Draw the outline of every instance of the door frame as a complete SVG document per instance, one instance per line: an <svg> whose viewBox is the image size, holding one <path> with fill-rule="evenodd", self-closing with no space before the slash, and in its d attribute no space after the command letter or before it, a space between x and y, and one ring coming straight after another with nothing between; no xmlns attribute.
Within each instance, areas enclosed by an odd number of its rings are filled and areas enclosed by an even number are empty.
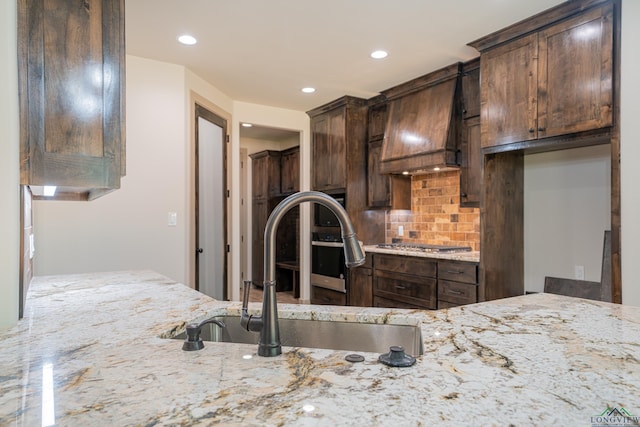
<svg viewBox="0 0 640 427"><path fill-rule="evenodd" d="M227 120L209 110L205 107L196 102L195 105L195 141L194 145L195 155L194 172L195 176L194 191L195 247L193 248L195 255L195 289L199 291L199 254L198 249L200 245L199 228L199 162L199 119L202 118L222 128L223 134L222 154L223 162L223 191L226 195L223 199L223 240L225 244L223 266L223 300L229 300L227 281L228 273L228 255L229 251L228 234L228 207L229 191L227 183L228 164L227 147L229 139Z"/></svg>

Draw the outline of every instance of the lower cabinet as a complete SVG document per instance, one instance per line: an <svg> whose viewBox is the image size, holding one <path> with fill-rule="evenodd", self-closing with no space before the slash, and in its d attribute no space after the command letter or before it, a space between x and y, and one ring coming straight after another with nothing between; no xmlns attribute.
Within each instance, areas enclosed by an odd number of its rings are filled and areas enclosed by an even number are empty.
<svg viewBox="0 0 640 427"><path fill-rule="evenodd" d="M373 306L373 268L372 255L368 255L366 258L365 264L359 267L349 269L347 290L348 288L348 305L355 306L369 307Z"/></svg>
<svg viewBox="0 0 640 427"><path fill-rule="evenodd" d="M438 261L438 308L447 308L461 305L477 303L478 276L478 267L477 263L457 261Z"/></svg>
<svg viewBox="0 0 640 427"><path fill-rule="evenodd" d="M437 309L437 262L431 259L416 257L376 254L374 261L373 288L373 305L377 307L383 307Z"/></svg>
<svg viewBox="0 0 640 427"><path fill-rule="evenodd" d="M458 306L477 302L478 276L478 262L470 262L385 254L373 254L372 267L365 266L350 270L349 305L397 308L438 309Z"/></svg>
<svg viewBox="0 0 640 427"><path fill-rule="evenodd" d="M347 296L345 293L332 290L316 286L311 286L311 304L320 305L339 305L343 306L347 304Z"/></svg>

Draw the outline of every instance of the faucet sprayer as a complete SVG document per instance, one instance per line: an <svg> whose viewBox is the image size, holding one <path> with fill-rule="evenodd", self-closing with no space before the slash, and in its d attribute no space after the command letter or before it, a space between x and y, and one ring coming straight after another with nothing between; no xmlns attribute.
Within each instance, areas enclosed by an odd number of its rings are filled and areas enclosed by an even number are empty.
<svg viewBox="0 0 640 427"><path fill-rule="evenodd" d="M261 316L248 315L248 298L251 281L244 283L244 288L241 325L249 331L260 332L260 337L258 347L258 355L269 357L281 354L281 344L279 333L277 310L275 268L275 255L276 233L280 221L289 209L303 202L313 202L321 204L333 212L339 220L342 238L344 243L345 263L348 268L355 267L363 264L365 260L365 253L357 238L351 222L344 208L334 199L325 193L313 191L306 191L293 194L285 199L276 206L268 218L264 233L264 261L263 304Z"/></svg>

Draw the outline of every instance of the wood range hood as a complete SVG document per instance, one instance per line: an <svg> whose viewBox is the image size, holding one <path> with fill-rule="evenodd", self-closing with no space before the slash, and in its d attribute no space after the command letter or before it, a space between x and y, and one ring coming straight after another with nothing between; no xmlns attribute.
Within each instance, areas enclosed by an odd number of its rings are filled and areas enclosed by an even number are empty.
<svg viewBox="0 0 640 427"><path fill-rule="evenodd" d="M380 172L384 174L421 174L441 170L458 169L459 165L457 153L461 119L459 98L462 63L456 63L382 92L388 103L388 114L385 135L381 152Z"/></svg>

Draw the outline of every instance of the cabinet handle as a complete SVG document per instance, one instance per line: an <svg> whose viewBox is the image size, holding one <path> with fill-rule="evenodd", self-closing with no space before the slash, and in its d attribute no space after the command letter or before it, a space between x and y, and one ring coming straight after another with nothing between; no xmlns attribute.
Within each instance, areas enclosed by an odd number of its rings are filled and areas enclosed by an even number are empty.
<svg viewBox="0 0 640 427"><path fill-rule="evenodd" d="M405 287L400 285L396 285L395 288L400 290L404 290L407 288Z"/></svg>
<svg viewBox="0 0 640 427"><path fill-rule="evenodd" d="M534 128L530 128L529 131L529 133L534 133L535 131L535 129Z"/></svg>
<svg viewBox="0 0 640 427"><path fill-rule="evenodd" d="M538 131L543 132L546 130L544 127L540 127L539 126Z"/></svg>
<svg viewBox="0 0 640 427"><path fill-rule="evenodd" d="M457 271L451 270L447 270L446 273L453 274L461 274L464 272L462 271Z"/></svg>
<svg viewBox="0 0 640 427"><path fill-rule="evenodd" d="M450 289L447 291L452 294L459 295L463 294L463 292L461 291Z"/></svg>

